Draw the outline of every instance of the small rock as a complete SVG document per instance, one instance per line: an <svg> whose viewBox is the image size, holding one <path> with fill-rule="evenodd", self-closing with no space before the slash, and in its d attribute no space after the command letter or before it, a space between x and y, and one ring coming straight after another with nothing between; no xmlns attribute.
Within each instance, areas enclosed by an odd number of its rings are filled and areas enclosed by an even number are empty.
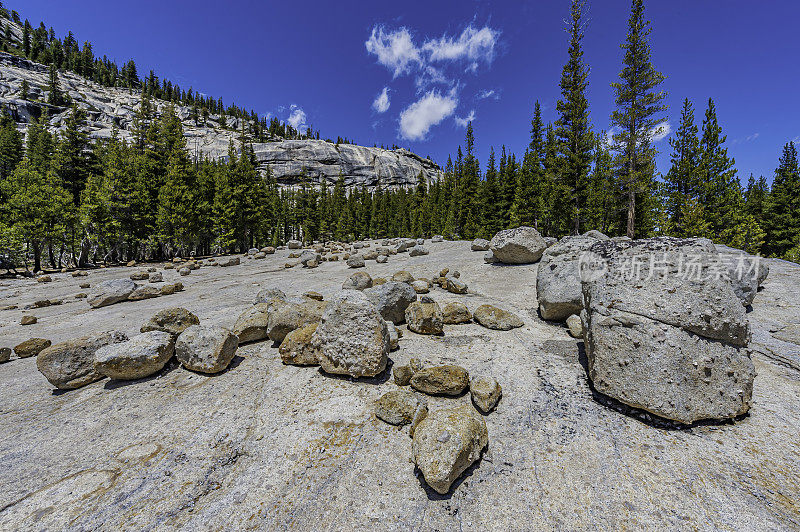
<svg viewBox="0 0 800 532"><path fill-rule="evenodd" d="M71 274L73 278L84 277L88 276L88 272L87 271L79 270L77 271L75 271Z"/></svg>
<svg viewBox="0 0 800 532"><path fill-rule="evenodd" d="M423 296L422 300L413 302L406 308L405 317L409 330L419 334L427 334L434 335L443 333L443 317L442 312L438 304L427 296Z"/></svg>
<svg viewBox="0 0 800 532"><path fill-rule="evenodd" d="M179 269L178 268L178 273L182 276L186 276L190 275L191 271L191 269L187 267L183 267Z"/></svg>
<svg viewBox="0 0 800 532"><path fill-rule="evenodd" d="M190 370L210 374L225 370L233 359L238 348L239 339L227 329L216 326L210 326L192 325L180 334L175 346L175 354L182 366Z"/></svg>
<svg viewBox="0 0 800 532"><path fill-rule="evenodd" d="M387 263L388 261L388 256L386 255L378 255L376 259L375 259L377 263L382 264Z"/></svg>
<svg viewBox="0 0 800 532"><path fill-rule="evenodd" d="M446 494L454 482L467 468L480 459L481 452L488 444L488 433L484 419L470 406L463 405L457 407L440 409L428 414L416 427L413 434L412 447L414 462L422 473L427 484L440 494Z"/></svg>
<svg viewBox="0 0 800 532"><path fill-rule="evenodd" d="M135 272L130 275L130 279L136 281L147 280L149 276L149 273L145 270L140 270L142 271Z"/></svg>
<svg viewBox="0 0 800 532"><path fill-rule="evenodd" d="M395 382L398 386L408 386L414 374L423 369L423 365L418 359L412 358L407 365L401 366L395 366L393 369L393 375Z"/></svg>
<svg viewBox="0 0 800 532"><path fill-rule="evenodd" d="M410 256L413 257L420 256L424 256L429 254L429 251L421 245L417 245L411 249L410 252Z"/></svg>
<svg viewBox="0 0 800 532"><path fill-rule="evenodd" d="M571 315L566 322L569 330L569 334L574 338L578 339L582 339L584 335L584 328L580 317L576 315Z"/></svg>
<svg viewBox="0 0 800 532"><path fill-rule="evenodd" d="M90 283L80 283L79 286L79 288L84 289L88 289L91 287Z"/></svg>
<svg viewBox="0 0 800 532"><path fill-rule="evenodd" d="M76 300L77 299L85 299L89 296L85 293L82 292L75 295Z"/></svg>
<svg viewBox="0 0 800 532"><path fill-rule="evenodd" d="M431 242L436 243L444 242L442 241L444 240L442 235L435 235L431 238Z"/></svg>
<svg viewBox="0 0 800 532"><path fill-rule="evenodd" d="M173 295L174 293L182 291L184 287L181 282L177 282L173 283L167 284L161 287L161 296L169 295Z"/></svg>
<svg viewBox="0 0 800 532"><path fill-rule="evenodd" d="M24 315L21 319L20 324L24 326L29 325L36 324L38 320L36 316L30 315Z"/></svg>
<svg viewBox="0 0 800 532"><path fill-rule="evenodd" d="M443 323L451 325L467 323L472 322L472 316L467 307L463 303L457 302L453 302L446 304L442 311L443 317Z"/></svg>
<svg viewBox="0 0 800 532"><path fill-rule="evenodd" d="M32 305L36 308L45 308L51 306L51 304L50 300L38 300Z"/></svg>
<svg viewBox="0 0 800 532"><path fill-rule="evenodd" d="M470 383L471 398L476 407L483 413L487 414L495 408L502 394L502 389L496 380L490 377L473 377Z"/></svg>
<svg viewBox="0 0 800 532"><path fill-rule="evenodd" d="M162 294L161 288L156 286L144 285L138 287L128 296L128 300L133 301L137 301L154 298L161 296Z"/></svg>
<svg viewBox="0 0 800 532"><path fill-rule="evenodd" d="M342 289L347 289L364 290L373 286L373 281L370 275L365 272L356 272L347 279L342 285Z"/></svg>
<svg viewBox="0 0 800 532"><path fill-rule="evenodd" d="M11 357L12 351L10 348L4 347L5 348L0 348L0 363L5 363L9 361Z"/></svg>
<svg viewBox="0 0 800 532"><path fill-rule="evenodd" d="M494 253L490 250L485 253L484 258L484 262L488 264L492 264L500 262L499 261L494 255Z"/></svg>
<svg viewBox="0 0 800 532"><path fill-rule="evenodd" d="M304 297L317 301L323 301L324 297L323 295L317 292L313 291L308 291L303 294Z"/></svg>
<svg viewBox="0 0 800 532"><path fill-rule="evenodd" d="M221 267L228 267L238 265L240 264L240 257L225 257L217 260L217 264Z"/></svg>
<svg viewBox="0 0 800 532"><path fill-rule="evenodd" d="M417 294L426 294L430 292L429 284L426 281L419 280L412 282L411 286Z"/></svg>
<svg viewBox="0 0 800 532"><path fill-rule="evenodd" d="M112 379L125 380L131 380L145 378L162 370L174 353L175 339L171 334L161 331L151 331L139 335L128 341L104 346L97 350L94 355L94 366L98 372Z"/></svg>
<svg viewBox="0 0 800 532"><path fill-rule="evenodd" d="M151 283L159 283L163 282L163 277L162 273L158 272L153 272L149 274L148 281Z"/></svg>
<svg viewBox="0 0 800 532"><path fill-rule="evenodd" d="M482 305L475 310L473 317L479 324L489 329L505 331L524 326L524 322L514 314L491 305Z"/></svg>
<svg viewBox="0 0 800 532"><path fill-rule="evenodd" d="M395 282L400 282L409 284L409 285L415 281L415 279L409 272L405 271L398 271L393 275L391 280Z"/></svg>
<svg viewBox="0 0 800 532"><path fill-rule="evenodd" d="M375 411L376 417L392 425L405 425L411 423L418 409L423 406L427 409L427 403L415 394L405 389L400 389L387 392L376 401L375 406Z"/></svg>
<svg viewBox="0 0 800 532"><path fill-rule="evenodd" d="M466 294L468 291L468 287L466 283L457 278L451 277L445 278L446 285L445 287L448 292L456 294Z"/></svg>
<svg viewBox="0 0 800 532"><path fill-rule="evenodd" d="M422 369L414 374L410 382L411 386L418 391L431 395L440 395L459 396L470 384L468 372L463 368L459 366L449 365L440 366Z"/></svg>
<svg viewBox="0 0 800 532"><path fill-rule="evenodd" d="M296 240L291 240L287 242L287 245L288 249L293 250L300 249L302 248L302 244L300 241Z"/></svg>
<svg viewBox="0 0 800 532"><path fill-rule="evenodd" d="M99 308L121 302L127 300L137 287L136 283L129 279L115 279L101 282L94 287L94 294L87 300L92 308Z"/></svg>
<svg viewBox="0 0 800 532"><path fill-rule="evenodd" d="M51 346L51 341L46 339L38 338L32 338L15 346L14 351L19 358L29 358L37 355L46 348Z"/></svg>
<svg viewBox="0 0 800 532"><path fill-rule="evenodd" d="M52 278L48 275L45 275L38 277L37 280L38 283L48 283L52 282Z"/></svg>

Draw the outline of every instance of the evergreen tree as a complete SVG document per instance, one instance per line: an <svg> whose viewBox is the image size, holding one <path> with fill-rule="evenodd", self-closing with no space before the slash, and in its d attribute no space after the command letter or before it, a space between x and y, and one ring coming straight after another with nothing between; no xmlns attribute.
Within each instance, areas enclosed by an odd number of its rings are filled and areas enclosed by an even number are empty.
<svg viewBox="0 0 800 532"><path fill-rule="evenodd" d="M543 201L544 168L541 162L544 155L543 130L540 104L536 100L534 114L531 124L531 137L529 145L526 151L522 166L516 180L514 199L511 207L510 220L511 227L530 226L539 229L543 216L543 212L546 207Z"/></svg>
<svg viewBox="0 0 800 532"><path fill-rule="evenodd" d="M681 117L680 124L675 136L669 142L672 149L670 169L665 177L667 193L668 234L678 237L705 236L704 234L689 232L684 220L689 209L694 210L692 224L696 230L697 207L702 198L699 197L701 153L697 127L694 122L694 112L690 101L685 98Z"/></svg>
<svg viewBox="0 0 800 532"><path fill-rule="evenodd" d="M722 129L717 120L716 110L713 100L709 99L708 106L703 124L703 130L700 145L701 152L699 172L700 176L701 198L713 234L718 235L724 230L732 227L742 199L742 194L740 184L736 174L735 161L729 157L725 146L726 138L722 133Z"/></svg>
<svg viewBox="0 0 800 532"><path fill-rule="evenodd" d="M3 110L0 114L0 182L7 179L22 159L23 155L23 145L22 136L18 131L14 122L10 115ZM2 195L0 195L0 203L2 200Z"/></svg>
<svg viewBox="0 0 800 532"><path fill-rule="evenodd" d="M583 211L586 200L588 175L591 163L594 138L589 122L588 101L586 97L587 79L589 70L583 59L582 42L585 34L581 20L585 4L583 0L573 0L571 10L569 58L563 69L560 84L562 99L557 102L556 109L560 115L555 124L556 128L555 132L559 142L560 159L559 179L570 192L572 209L570 227L574 234L580 234L584 215Z"/></svg>
<svg viewBox="0 0 800 532"><path fill-rule="evenodd" d="M478 190L480 182L480 173L478 160L474 153L474 136L472 122L467 123L466 139L465 137L466 154L463 160L461 183L461 188L459 196L460 202L459 208L461 216L461 229L462 237L468 239L474 238L478 231L481 214L479 210L478 199Z"/></svg>
<svg viewBox="0 0 800 532"><path fill-rule="evenodd" d="M621 46L624 51L623 67L620 73L620 81L612 84L616 94L616 108L611 117L612 125L618 128L619 132L613 136L614 149L617 150L620 179L627 196L626 234L632 238L644 232L637 229L637 223L641 218L637 213L637 194L648 194L653 185L655 166L653 161L655 152L651 145L652 134L662 120L661 115L667 108L663 101L666 95L663 91L655 92L665 78L651 63L649 38L651 31L650 23L645 20L643 0L632 0L632 5L627 38Z"/></svg>
<svg viewBox="0 0 800 532"><path fill-rule="evenodd" d="M766 210L767 214L764 219L766 223L767 243L765 252L773 256L780 257L787 256L788 252L800 244L800 168L796 146L790 141L784 147L773 181L770 196L766 203Z"/></svg>

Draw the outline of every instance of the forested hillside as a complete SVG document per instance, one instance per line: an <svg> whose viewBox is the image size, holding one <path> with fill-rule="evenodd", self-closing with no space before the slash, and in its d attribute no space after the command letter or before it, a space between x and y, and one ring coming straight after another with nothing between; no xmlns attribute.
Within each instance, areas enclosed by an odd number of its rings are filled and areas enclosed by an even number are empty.
<svg viewBox="0 0 800 532"><path fill-rule="evenodd" d="M51 267L232 251L299 238L309 240L443 235L456 238L489 237L502 228L530 225L549 237L581 233L591 229L637 238L655 235L700 236L747 251L800 260L800 170L795 146L789 141L783 148L771 186L765 176L750 176L747 186L742 185L712 98L705 102L702 117L697 116L692 102L686 100L680 114L680 126L669 139L671 166L662 174L656 170L654 141L668 114L662 89L664 77L650 61L649 35L651 30L641 0L633 1L627 36L620 36L625 58L613 87L617 104L606 132L591 125L586 91L589 69L583 60L584 2L572 2L567 60L559 84L558 118L551 124L544 123L538 102L533 110L529 143L523 155L494 149L482 168L475 155L475 132L469 123L464 144L447 163L442 178L427 179L420 172L416 187L346 186L342 177L332 186L301 178L292 188L279 188L271 173L260 174L253 144L268 134L292 138L316 136L314 131L297 132L278 122L267 122L253 114L151 76L140 79L133 61L119 67L107 59L96 59L88 42L80 49L71 33L61 41L43 23L36 29L11 11L3 32L2 50L50 65L50 82L41 95L52 106L70 106L59 83L59 72L68 70L107 86L141 88L143 97L132 123L130 139L113 132L110 138L93 140L86 134L86 112L75 105L57 132L51 132L44 114L28 127L26 139L5 111L0 124L0 244L4 261L13 266ZM199 122L213 113L243 119L225 158L215 159L187 152L184 126L174 106L191 105Z"/></svg>

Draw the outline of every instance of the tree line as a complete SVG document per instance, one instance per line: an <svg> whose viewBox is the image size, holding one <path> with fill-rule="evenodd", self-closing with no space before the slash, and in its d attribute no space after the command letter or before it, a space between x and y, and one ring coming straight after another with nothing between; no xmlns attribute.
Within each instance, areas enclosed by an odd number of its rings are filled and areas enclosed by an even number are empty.
<svg viewBox="0 0 800 532"><path fill-rule="evenodd" d="M747 186L742 186L711 98L700 121L691 102L684 100L679 127L669 139L671 168L663 175L656 174L654 141L665 118L664 92L657 90L665 78L651 65L648 39L650 31L641 0L633 0L619 81L613 84L617 105L610 119L611 133L592 129L586 92L589 69L583 60L583 1L573 0L569 25L569 58L562 72L556 121L546 125L538 102L534 105L529 142L521 158L502 147L497 154L493 147L483 169L475 154L475 131L469 122L464 143L447 162L441 178L428 181L420 174L414 187L392 189L345 187L344 178L318 184L306 175L295 188L279 188L267 169L260 172L252 146L252 132L244 128L224 159L192 158L187 154L183 126L172 104L160 112L145 92L128 139L116 131L109 140L90 142L84 131L85 113L73 106L61 133L50 134L43 118L31 124L24 139L6 112L0 118L0 252L6 265L52 267L238 251L285 242L290 239L314 240L443 235L452 238L490 237L501 229L529 224L548 236L561 236L596 229L610 235L704 237L745 250L793 260L800 260L800 171L796 148L791 142L784 146L771 187L765 177L750 176Z"/></svg>

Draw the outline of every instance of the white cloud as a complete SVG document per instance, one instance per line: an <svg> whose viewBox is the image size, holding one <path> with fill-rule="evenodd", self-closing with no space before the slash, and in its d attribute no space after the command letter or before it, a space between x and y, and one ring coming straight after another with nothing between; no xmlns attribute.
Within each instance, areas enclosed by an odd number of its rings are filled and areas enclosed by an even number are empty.
<svg viewBox="0 0 800 532"><path fill-rule="evenodd" d="M374 26L370 37L365 43L368 52L377 56L379 63L392 70L395 78L400 75L411 71L414 66L422 63L420 51L414 43L408 29L404 27L392 32L387 33L383 26Z"/></svg>
<svg viewBox="0 0 800 532"><path fill-rule="evenodd" d="M656 125L651 131L651 142L659 142L665 139L672 131L671 125L666 120Z"/></svg>
<svg viewBox="0 0 800 532"><path fill-rule="evenodd" d="M461 127L466 128L469 122L475 121L476 116L475 111L471 110L468 116L463 118L456 116L454 119L457 125Z"/></svg>
<svg viewBox="0 0 800 532"><path fill-rule="evenodd" d="M498 91L494 89L488 90L484 88L476 97L478 100L489 99L500 100L500 95Z"/></svg>
<svg viewBox="0 0 800 532"><path fill-rule="evenodd" d="M297 130L302 132L306 130L307 126L306 122L307 116L303 109L293 103L290 107L290 115L287 120L287 123Z"/></svg>
<svg viewBox="0 0 800 532"><path fill-rule="evenodd" d="M428 53L430 61L434 62L441 61L458 61L465 60L470 63L470 69L477 68L477 63L481 61L491 63L494 58L494 49L500 32L487 26L478 29L470 25L464 29L458 38L454 38L444 35L438 39L427 40L421 48Z"/></svg>
<svg viewBox="0 0 800 532"><path fill-rule="evenodd" d="M748 142L756 140L760 135L761 134L757 132L753 134L747 137L746 136L746 141L748 141Z"/></svg>
<svg viewBox="0 0 800 532"><path fill-rule="evenodd" d="M400 116L400 132L402 137L407 140L424 140L432 127L440 123L453 114L458 104L458 99L453 89L446 96L435 90L431 90L403 111Z"/></svg>
<svg viewBox="0 0 800 532"><path fill-rule="evenodd" d="M384 87L380 94L377 96L373 102L372 107L377 113L383 113L387 111L390 106L389 91L389 87Z"/></svg>

